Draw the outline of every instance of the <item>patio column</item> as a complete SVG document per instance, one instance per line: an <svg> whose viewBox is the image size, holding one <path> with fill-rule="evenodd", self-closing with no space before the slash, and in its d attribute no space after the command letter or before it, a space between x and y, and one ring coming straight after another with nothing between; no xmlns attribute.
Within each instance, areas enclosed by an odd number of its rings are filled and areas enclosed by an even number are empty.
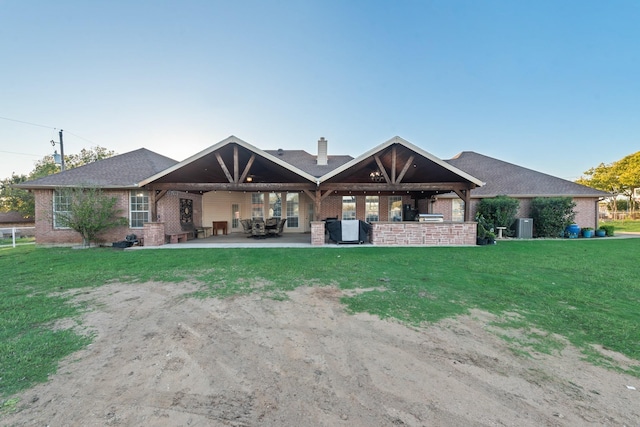
<svg viewBox="0 0 640 427"><path fill-rule="evenodd" d="M470 217L470 212L471 214L470 207L470 191L471 190L467 189L463 191L464 199L464 221L467 222L471 220Z"/></svg>
<svg viewBox="0 0 640 427"><path fill-rule="evenodd" d="M311 221L311 245L316 246L324 245L325 241L325 221Z"/></svg>

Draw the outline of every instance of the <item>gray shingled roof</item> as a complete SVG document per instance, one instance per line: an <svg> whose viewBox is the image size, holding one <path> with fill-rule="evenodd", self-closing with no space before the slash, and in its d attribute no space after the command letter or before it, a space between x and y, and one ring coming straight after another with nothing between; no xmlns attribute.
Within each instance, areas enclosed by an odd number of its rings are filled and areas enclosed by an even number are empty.
<svg viewBox="0 0 640 427"><path fill-rule="evenodd" d="M506 195L514 197L548 197L561 196L584 197L607 197L608 193L585 186L566 180L513 164L470 151L464 151L446 162L482 180L486 185L471 191L472 197L491 197L499 195Z"/></svg>
<svg viewBox="0 0 640 427"><path fill-rule="evenodd" d="M20 212L12 211L7 212L0 212L0 224L17 223L33 223L35 219L31 218L25 218Z"/></svg>
<svg viewBox="0 0 640 427"><path fill-rule="evenodd" d="M317 165L317 156L310 154L303 150L263 150L266 152L274 156L279 158L295 167L316 177L319 177L335 169L352 160L353 157L346 155L329 155L328 158L327 165Z"/></svg>
<svg viewBox="0 0 640 427"><path fill-rule="evenodd" d="M136 188L138 183L145 179L178 163L174 160L144 148L105 159L17 185L16 187L33 189L83 185L107 188Z"/></svg>

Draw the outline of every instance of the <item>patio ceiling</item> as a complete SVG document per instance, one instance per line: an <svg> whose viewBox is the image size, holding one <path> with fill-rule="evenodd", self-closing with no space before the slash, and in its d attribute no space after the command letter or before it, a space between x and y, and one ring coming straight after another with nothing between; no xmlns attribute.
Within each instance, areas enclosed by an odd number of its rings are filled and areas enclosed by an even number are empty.
<svg viewBox="0 0 640 427"><path fill-rule="evenodd" d="M205 191L221 190L252 191L275 190L287 190L296 191L308 189L315 189L316 183L314 178L277 158L236 138L232 137L178 164L164 172L148 179L139 184L151 188L161 190Z"/></svg>
<svg viewBox="0 0 640 427"><path fill-rule="evenodd" d="M283 160L234 137L229 138L138 184L155 190L174 190L206 192L216 190L243 191L314 191L329 192L376 191L381 193L410 192L421 198L435 193L454 191L461 194L484 183L451 165L398 137L392 139L354 159L317 178Z"/></svg>
<svg viewBox="0 0 640 427"><path fill-rule="evenodd" d="M344 191L420 191L435 192L463 190L470 189L483 185L482 182L432 155L412 145L398 136L392 139L320 178L321 182L320 187L327 190Z"/></svg>

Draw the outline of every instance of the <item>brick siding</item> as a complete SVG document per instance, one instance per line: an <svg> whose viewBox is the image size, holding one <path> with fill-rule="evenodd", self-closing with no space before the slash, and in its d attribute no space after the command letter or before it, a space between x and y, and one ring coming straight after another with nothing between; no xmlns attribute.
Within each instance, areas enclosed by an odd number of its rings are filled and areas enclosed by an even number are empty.
<svg viewBox="0 0 640 427"><path fill-rule="evenodd" d="M412 245L436 246L453 245L475 245L476 241L476 231L477 224L474 222L444 222L440 223L412 222L380 222L372 224L371 238L374 245L395 245L399 246Z"/></svg>

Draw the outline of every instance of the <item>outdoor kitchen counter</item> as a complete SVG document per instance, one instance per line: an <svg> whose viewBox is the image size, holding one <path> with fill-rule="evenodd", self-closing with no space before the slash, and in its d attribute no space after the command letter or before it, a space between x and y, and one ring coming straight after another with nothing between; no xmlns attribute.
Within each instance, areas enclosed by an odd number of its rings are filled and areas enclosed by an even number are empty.
<svg viewBox="0 0 640 427"><path fill-rule="evenodd" d="M378 245L415 246L446 246L451 245L455 246L470 245L475 245L476 241L477 222L461 222L447 221L431 222L407 221L405 222L371 222L371 244Z"/></svg>

